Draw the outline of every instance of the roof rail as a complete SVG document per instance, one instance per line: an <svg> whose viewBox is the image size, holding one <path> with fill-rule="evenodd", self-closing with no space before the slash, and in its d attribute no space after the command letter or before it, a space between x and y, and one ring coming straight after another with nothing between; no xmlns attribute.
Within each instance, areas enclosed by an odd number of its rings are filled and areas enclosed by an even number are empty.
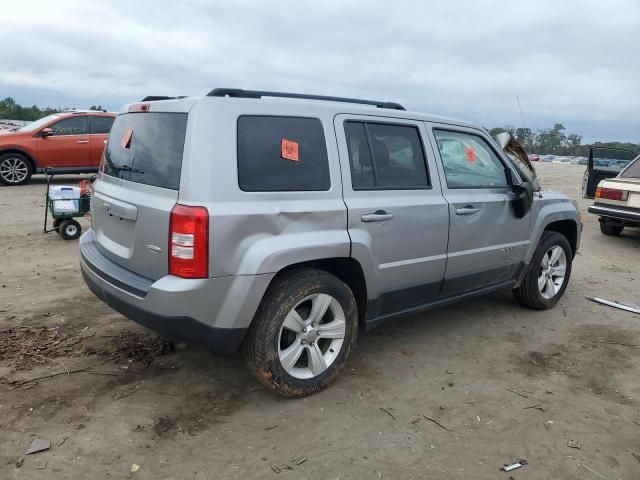
<svg viewBox="0 0 640 480"><path fill-rule="evenodd" d="M181 99L186 97L184 96L156 96L150 95L152 96L146 96L140 101L145 102L166 100Z"/></svg>
<svg viewBox="0 0 640 480"><path fill-rule="evenodd" d="M406 110L403 106L394 102L387 102L349 98L317 95L266 91L259 91L230 88L215 88L207 94L207 96L220 97L248 98L257 99L263 97L293 98L300 99L320 100L324 101L339 102L370 105L382 108L400 110Z"/></svg>

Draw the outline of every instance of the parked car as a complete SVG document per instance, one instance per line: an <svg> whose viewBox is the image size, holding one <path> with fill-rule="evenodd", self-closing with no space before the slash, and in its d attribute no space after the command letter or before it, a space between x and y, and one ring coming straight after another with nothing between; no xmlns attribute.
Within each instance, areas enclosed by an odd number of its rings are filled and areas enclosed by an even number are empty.
<svg viewBox="0 0 640 480"><path fill-rule="evenodd" d="M565 292L581 234L582 224L576 202L560 193L546 191L541 196L531 182L534 170L525 154L519 167L480 126L463 121L410 112L396 103L231 89L214 89L206 97L144 102L126 106L116 117L92 195L92 227L80 239L80 264L85 281L96 296L127 317L165 335L208 344L217 353L232 353L242 348L251 373L270 390L295 398L320 391L336 377L353 351L360 328L369 329L383 321L501 289L512 289L523 306L542 310L554 306ZM519 149L505 142L517 158Z"/></svg>
<svg viewBox="0 0 640 480"><path fill-rule="evenodd" d="M583 198L594 198L597 187L602 180L617 176L638 154L629 150L614 148L602 147L596 146L589 147L589 153L587 163L587 168L584 173L582 185L582 192Z"/></svg>
<svg viewBox="0 0 640 480"><path fill-rule="evenodd" d="M530 161L540 161L540 156L533 154L529 154L528 157Z"/></svg>
<svg viewBox="0 0 640 480"><path fill-rule="evenodd" d="M115 117L114 113L95 111L79 111L75 110L50 115L39 120L30 123L14 131L3 131L0 135L0 183L7 185L19 185L28 183L34 173L44 173L47 168L55 168L58 173L88 173L97 171L108 134Z"/></svg>
<svg viewBox="0 0 640 480"><path fill-rule="evenodd" d="M640 227L640 155L623 169L617 176L600 181L595 192L595 204L587 208L589 212L599 216L600 228L603 234L608 235L619 236L625 227Z"/></svg>

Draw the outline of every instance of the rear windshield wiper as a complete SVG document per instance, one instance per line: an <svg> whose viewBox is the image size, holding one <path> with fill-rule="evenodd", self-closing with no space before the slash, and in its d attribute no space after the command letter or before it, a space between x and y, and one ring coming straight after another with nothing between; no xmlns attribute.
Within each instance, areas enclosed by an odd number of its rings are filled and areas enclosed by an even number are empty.
<svg viewBox="0 0 640 480"><path fill-rule="evenodd" d="M124 171L143 174L145 172L144 171L131 167L128 165L119 165L113 164L112 167L115 171Z"/></svg>

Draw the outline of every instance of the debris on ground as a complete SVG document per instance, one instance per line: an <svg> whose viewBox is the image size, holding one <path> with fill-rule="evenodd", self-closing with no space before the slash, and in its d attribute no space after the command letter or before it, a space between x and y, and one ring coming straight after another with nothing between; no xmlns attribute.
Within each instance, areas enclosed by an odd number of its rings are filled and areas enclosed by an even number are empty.
<svg viewBox="0 0 640 480"><path fill-rule="evenodd" d="M272 463L271 468L275 473L279 473L283 470L293 470L293 467L290 466L285 464L273 464Z"/></svg>
<svg viewBox="0 0 640 480"><path fill-rule="evenodd" d="M270 425L264 428L265 431L268 431L276 428L279 426L276 424L272 425Z"/></svg>
<svg viewBox="0 0 640 480"><path fill-rule="evenodd" d="M295 456L292 458L292 462L296 465L300 465L307 461L307 459L305 456L299 455L300 456Z"/></svg>
<svg viewBox="0 0 640 480"><path fill-rule="evenodd" d="M389 415L395 422L396 418L390 411L385 408L381 407L379 407L380 410L384 412L388 415Z"/></svg>
<svg viewBox="0 0 640 480"><path fill-rule="evenodd" d="M544 412L545 411L541 404L537 404L531 406L523 407L523 409L533 409L538 410L542 412Z"/></svg>
<svg viewBox="0 0 640 480"><path fill-rule="evenodd" d="M640 454L639 454L632 452L631 451L631 455L639 462L640 462Z"/></svg>
<svg viewBox="0 0 640 480"><path fill-rule="evenodd" d="M524 398L529 398L528 396L524 394L506 387L505 388L506 390L511 392Z"/></svg>
<svg viewBox="0 0 640 480"><path fill-rule="evenodd" d="M507 472L520 468L526 465L527 465L527 461L525 459L521 459L511 464L507 464L503 465L500 470Z"/></svg>
<svg viewBox="0 0 640 480"><path fill-rule="evenodd" d="M21 468L24 462L25 458L24 456L22 457L21 457L16 461L15 466L17 468Z"/></svg>
<svg viewBox="0 0 640 480"><path fill-rule="evenodd" d="M66 435L62 437L61 437L56 444L56 447L59 447L63 445L69 437L70 436Z"/></svg>
<svg viewBox="0 0 640 480"><path fill-rule="evenodd" d="M569 441L568 439L567 445L568 447L576 449L581 449L581 444L580 442L576 440L570 439Z"/></svg>
<svg viewBox="0 0 640 480"><path fill-rule="evenodd" d="M611 301L596 297L585 296L587 299L597 303L609 306L623 310L628 311L632 313L640 314L640 307L615 301Z"/></svg>
<svg viewBox="0 0 640 480"><path fill-rule="evenodd" d="M29 448L25 453L25 455L36 453L42 451L49 450L51 446L50 440L41 437L37 437L33 439L33 440Z"/></svg>
<svg viewBox="0 0 640 480"><path fill-rule="evenodd" d="M438 421L432 418L425 415L423 415L424 418L439 426L441 428L448 431L452 431L450 429L446 427Z"/></svg>
<svg viewBox="0 0 640 480"><path fill-rule="evenodd" d="M135 472L139 471L140 467L139 465L134 463L131 467L131 473L135 473Z"/></svg>

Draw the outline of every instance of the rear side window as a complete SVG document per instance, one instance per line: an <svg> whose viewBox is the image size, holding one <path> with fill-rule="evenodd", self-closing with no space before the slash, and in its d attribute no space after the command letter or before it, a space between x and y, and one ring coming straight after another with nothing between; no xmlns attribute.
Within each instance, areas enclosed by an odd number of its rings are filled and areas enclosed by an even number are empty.
<svg viewBox="0 0 640 480"><path fill-rule="evenodd" d="M107 145L101 170L108 175L130 181L169 189L178 190L179 186L187 121L187 113L176 113L147 112L143 113L130 113L118 115L112 127Z"/></svg>
<svg viewBox="0 0 640 480"><path fill-rule="evenodd" d="M427 172L424 151L418 129L413 126L349 121L345 123L345 131L349 153L352 178L352 185L355 190L384 189L419 189L429 187L429 178Z"/></svg>
<svg viewBox="0 0 640 480"><path fill-rule="evenodd" d="M253 192L280 191L324 191L330 189L330 179L325 136L321 121L313 118L270 116L242 116L238 118L237 155L239 187L244 191Z"/></svg>
<svg viewBox="0 0 640 480"><path fill-rule="evenodd" d="M504 165L493 150L483 138L477 135L445 130L434 130L434 133L444 168L448 188L488 188L507 187L508 184Z"/></svg>
<svg viewBox="0 0 640 480"><path fill-rule="evenodd" d="M55 136L80 135L87 134L89 133L88 118L85 114L80 116L72 116L61 120L55 123L50 126Z"/></svg>
<svg viewBox="0 0 640 480"><path fill-rule="evenodd" d="M639 157L628 166L626 170L623 171L620 175L620 177L625 178L640 178L640 157Z"/></svg>
<svg viewBox="0 0 640 480"><path fill-rule="evenodd" d="M108 116L93 116L92 118L93 122L92 127L92 134L108 134L111 128L114 121L114 117Z"/></svg>

